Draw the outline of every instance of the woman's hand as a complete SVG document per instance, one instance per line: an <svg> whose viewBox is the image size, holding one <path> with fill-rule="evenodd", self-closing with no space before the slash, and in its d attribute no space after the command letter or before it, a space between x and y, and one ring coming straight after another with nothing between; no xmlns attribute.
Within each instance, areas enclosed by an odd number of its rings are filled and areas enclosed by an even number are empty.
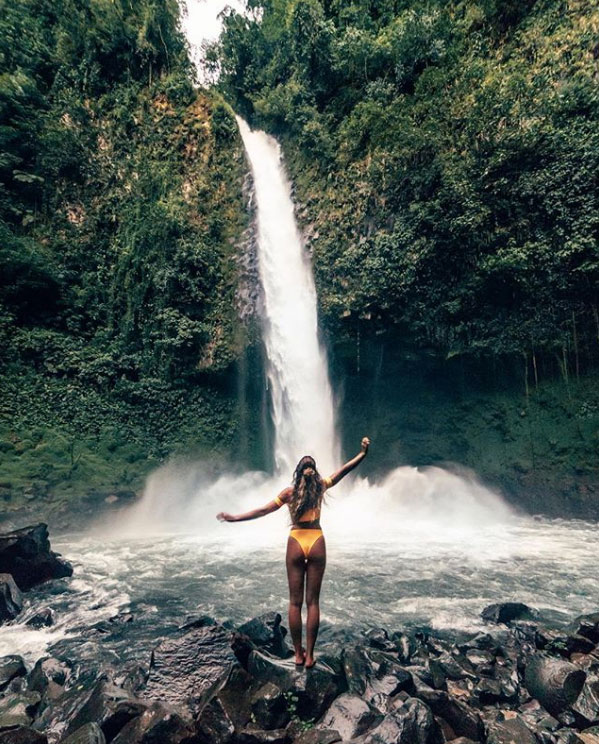
<svg viewBox="0 0 599 744"><path fill-rule="evenodd" d="M370 443L370 439L367 437L363 437L361 441L361 451L367 454Z"/></svg>
<svg viewBox="0 0 599 744"><path fill-rule="evenodd" d="M217 514L217 519L222 522L226 521L227 522L234 522L235 520L234 516L228 513L224 512L221 512Z"/></svg>

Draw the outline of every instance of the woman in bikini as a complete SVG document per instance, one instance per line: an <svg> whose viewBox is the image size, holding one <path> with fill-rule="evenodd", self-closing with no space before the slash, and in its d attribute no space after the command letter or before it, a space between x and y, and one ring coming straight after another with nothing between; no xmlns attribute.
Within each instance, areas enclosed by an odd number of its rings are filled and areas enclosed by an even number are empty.
<svg viewBox="0 0 599 744"><path fill-rule="evenodd" d="M320 524L320 511L325 491L335 485L360 463L367 454L370 440L365 436L361 442L361 451L328 478L322 478L317 471L314 458L306 456L299 461L294 474L293 485L286 488L273 500L264 506L236 516L221 511L217 516L220 521L235 522L255 519L277 511L284 503L289 507L292 525L287 545L286 563L289 586L289 627L295 651L295 663L309 668L314 665L314 647L318 633L320 616L319 603L320 590L326 564L326 549L324 537ZM302 624L301 611L304 598L304 583L307 609L306 636L306 649L302 648Z"/></svg>

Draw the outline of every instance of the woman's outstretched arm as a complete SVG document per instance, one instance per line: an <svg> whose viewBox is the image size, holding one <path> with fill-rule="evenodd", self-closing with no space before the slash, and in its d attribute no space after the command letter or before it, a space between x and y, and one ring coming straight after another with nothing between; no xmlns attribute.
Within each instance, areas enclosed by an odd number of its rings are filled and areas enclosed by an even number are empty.
<svg viewBox="0 0 599 744"><path fill-rule="evenodd" d="M361 451L353 458L347 462L337 471L330 476L329 479L331 486L334 486L352 470L360 464L362 460L366 457L370 443L369 437L363 437L361 441Z"/></svg>
<svg viewBox="0 0 599 744"><path fill-rule="evenodd" d="M288 487L283 490L276 499L274 499L262 507L257 508L242 514L234 515L224 512L217 513L217 518L220 521L235 522L253 520L267 515L279 509L283 503L287 502L289 497L289 493L292 489Z"/></svg>

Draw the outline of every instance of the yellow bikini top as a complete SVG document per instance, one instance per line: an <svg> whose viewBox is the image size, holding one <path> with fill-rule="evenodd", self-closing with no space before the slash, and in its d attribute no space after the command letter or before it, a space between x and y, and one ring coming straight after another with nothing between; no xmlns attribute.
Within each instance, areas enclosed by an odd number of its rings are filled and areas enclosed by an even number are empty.
<svg viewBox="0 0 599 744"><path fill-rule="evenodd" d="M319 520L321 511L320 507L306 511L302 515L302 519L297 523L301 524L303 522L313 522ZM322 480L325 486L325 490L332 487L333 483L331 478L327 477ZM284 502L277 495L274 499L278 506L282 506Z"/></svg>

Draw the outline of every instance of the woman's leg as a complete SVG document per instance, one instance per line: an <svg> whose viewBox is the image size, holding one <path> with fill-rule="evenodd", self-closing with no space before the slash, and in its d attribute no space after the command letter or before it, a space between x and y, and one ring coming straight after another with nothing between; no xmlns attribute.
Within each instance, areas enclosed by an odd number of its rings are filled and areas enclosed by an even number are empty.
<svg viewBox="0 0 599 744"><path fill-rule="evenodd" d="M289 537L287 546L286 563L289 587L289 616L288 614L290 632L295 652L295 661L298 665L304 662L304 651L302 647L302 622L301 613L304 591L304 578L306 570L305 556L298 542L294 538Z"/></svg>
<svg viewBox="0 0 599 744"><path fill-rule="evenodd" d="M318 633L320 616L319 605L320 590L326 565L326 548L324 536L316 541L309 552L306 570L307 579L306 584L307 622L305 663L307 668L314 665L314 647Z"/></svg>

